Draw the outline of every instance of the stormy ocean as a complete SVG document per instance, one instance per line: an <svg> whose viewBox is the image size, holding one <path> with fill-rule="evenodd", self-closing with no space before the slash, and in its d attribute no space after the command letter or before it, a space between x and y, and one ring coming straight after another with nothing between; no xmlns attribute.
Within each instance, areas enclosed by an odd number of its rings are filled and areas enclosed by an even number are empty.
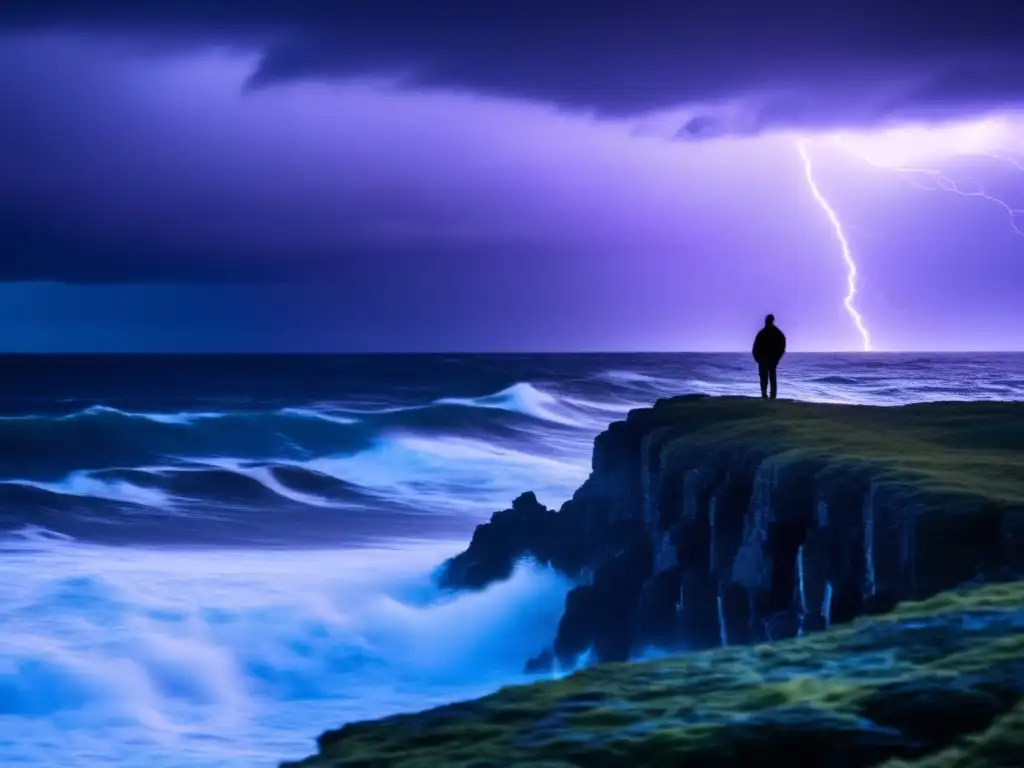
<svg viewBox="0 0 1024 768"><path fill-rule="evenodd" d="M475 525L528 489L550 506L559 506L588 475L591 440L609 422L662 396L692 392L757 395L757 379L747 355L510 355L502 356L242 356L6 357L0 365L0 766L260 767L310 753L316 734L339 724L476 696L522 679L521 666L553 636L568 585L549 572L522 566L510 580L477 594L446 597L432 590L430 574L444 558L465 547ZM953 399L1024 400L1024 355L808 355L790 354L781 367L780 396L799 399L884 404Z"/></svg>

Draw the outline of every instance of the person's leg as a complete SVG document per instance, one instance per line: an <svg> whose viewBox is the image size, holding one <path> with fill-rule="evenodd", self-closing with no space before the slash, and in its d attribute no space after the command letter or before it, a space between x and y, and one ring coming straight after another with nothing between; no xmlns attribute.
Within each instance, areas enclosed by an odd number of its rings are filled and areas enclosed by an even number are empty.
<svg viewBox="0 0 1024 768"><path fill-rule="evenodd" d="M761 394L761 398L768 399L768 392L769 374L768 367L764 365L759 365L759 373Z"/></svg>
<svg viewBox="0 0 1024 768"><path fill-rule="evenodd" d="M771 366L770 371L770 396L772 400L776 399L777 393L777 366Z"/></svg>

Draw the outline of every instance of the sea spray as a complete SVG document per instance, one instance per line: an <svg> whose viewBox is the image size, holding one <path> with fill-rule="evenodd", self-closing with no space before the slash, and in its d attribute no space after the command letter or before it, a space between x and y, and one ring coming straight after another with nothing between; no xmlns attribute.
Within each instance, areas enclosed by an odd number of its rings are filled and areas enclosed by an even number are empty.
<svg viewBox="0 0 1024 768"><path fill-rule="evenodd" d="M196 552L104 548L59 541L27 541L0 560L0 625L0 765L47 764L55 753L90 754L104 766L218 765L225 768L269 764L307 748L311 735L340 723L481 695L505 684L524 680L523 661L543 649L555 632L569 584L549 570L523 564L510 579L479 592L440 596L430 587L429 573L439 561L458 550L462 542L398 544L389 549L305 552L240 551Z"/></svg>

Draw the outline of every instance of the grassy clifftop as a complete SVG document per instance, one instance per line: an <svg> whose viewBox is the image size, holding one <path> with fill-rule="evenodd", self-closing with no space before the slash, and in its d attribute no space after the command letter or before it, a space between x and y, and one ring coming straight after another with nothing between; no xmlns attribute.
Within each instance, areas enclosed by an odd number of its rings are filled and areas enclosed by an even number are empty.
<svg viewBox="0 0 1024 768"><path fill-rule="evenodd" d="M963 493L1024 507L1024 403L980 402L942 402L889 407L825 404L788 401L765 402L748 398L679 398L659 401L655 407L632 412L630 418L649 428L668 427L676 434L675 448L691 452L750 445L795 462L803 458L861 462L883 467L894 479L909 479L938 491Z"/></svg>
<svg viewBox="0 0 1024 768"><path fill-rule="evenodd" d="M351 725L320 737L320 754L293 765L307 768L391 766L484 768L515 765L559 767L775 765L910 766L917 768L1009 768L1024 765L1024 584L1014 583L940 595L925 602L906 604L893 614L783 643L728 648L649 662L597 666L561 680L502 690L491 696L422 713Z"/></svg>

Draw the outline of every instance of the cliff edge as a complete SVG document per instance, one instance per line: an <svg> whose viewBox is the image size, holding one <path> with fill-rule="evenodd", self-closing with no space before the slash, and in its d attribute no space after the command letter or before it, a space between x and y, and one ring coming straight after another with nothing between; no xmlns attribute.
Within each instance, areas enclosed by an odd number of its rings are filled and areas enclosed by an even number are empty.
<svg viewBox="0 0 1024 768"><path fill-rule="evenodd" d="M439 580L448 589L475 589L507 576L518 559L529 556L577 579L552 647L531 662L530 669L573 663L585 652L595 661L621 661L649 647L690 650L787 638L891 609L897 602L924 598L968 581L1011 579L1024 572L1024 403L954 402L882 407L688 396L658 401L653 408L634 410L595 439L591 476L558 512L546 509L529 493L476 529L468 549L444 565Z"/></svg>

